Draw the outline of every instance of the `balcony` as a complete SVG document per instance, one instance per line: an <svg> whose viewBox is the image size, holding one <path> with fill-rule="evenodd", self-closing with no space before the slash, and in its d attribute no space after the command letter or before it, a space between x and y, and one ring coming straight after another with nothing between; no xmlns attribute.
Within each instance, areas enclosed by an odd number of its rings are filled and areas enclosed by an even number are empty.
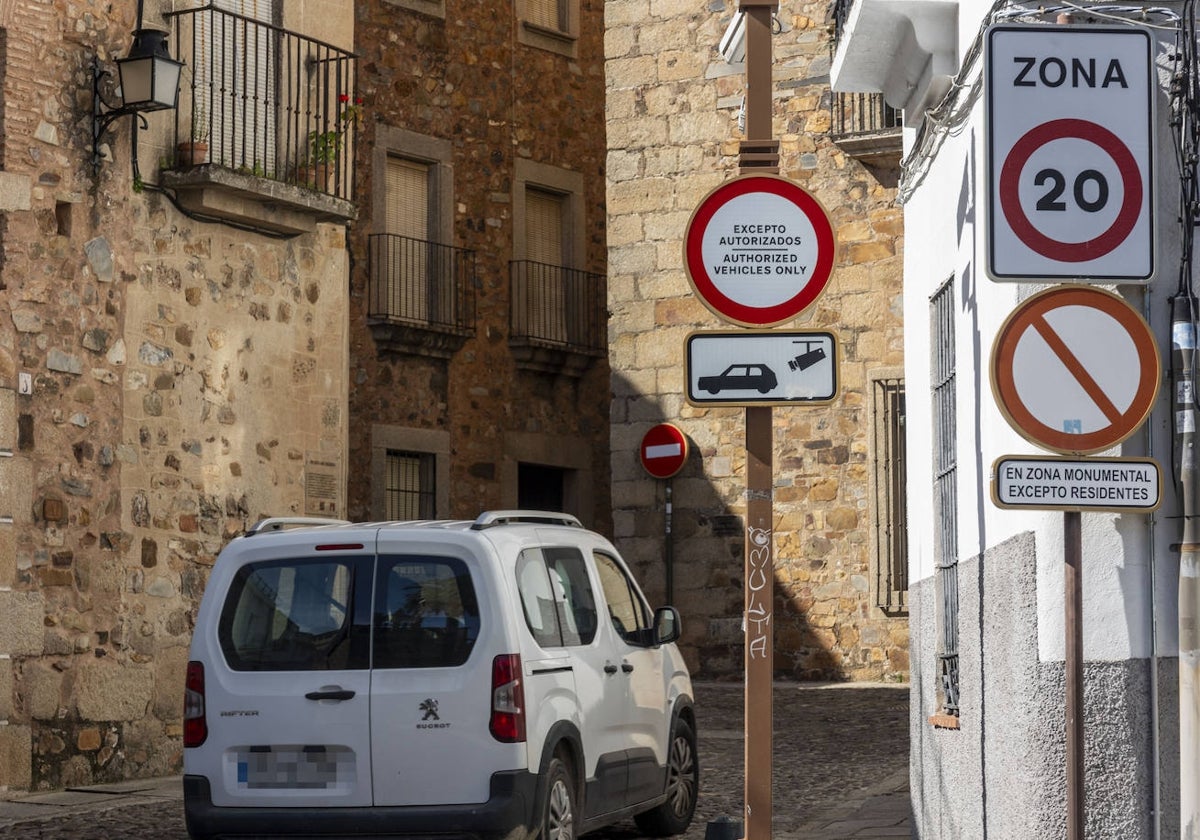
<svg viewBox="0 0 1200 840"><path fill-rule="evenodd" d="M577 377L581 376L595 360L606 355L607 327L604 276L576 269L523 260L510 262L512 298L509 344L518 366L525 369Z"/></svg>
<svg viewBox="0 0 1200 840"><path fill-rule="evenodd" d="M368 324L379 350L399 354L449 358L475 333L475 255L473 251L392 234L375 234L368 237L368 263L369 279Z"/></svg>
<svg viewBox="0 0 1200 840"><path fill-rule="evenodd" d="M831 70L831 84L834 91L840 93L880 93L886 104L907 114L909 124L914 125L923 119L925 110L933 106L947 89L958 68L957 42L958 0L836 0L833 8L835 49Z"/></svg>
<svg viewBox="0 0 1200 840"><path fill-rule="evenodd" d="M902 112L888 105L880 93L835 93L830 97L831 121L831 138L836 145L851 156L868 163L881 162L890 158L898 159L902 151L902 137L903 117Z"/></svg>
<svg viewBox="0 0 1200 840"><path fill-rule="evenodd" d="M179 58L186 63L171 144L175 157L161 161L160 185L176 191L180 204L190 212L285 233L304 233L320 221L347 222L356 216L352 194L354 153L361 106L352 98L354 55L335 46L208 5L198 8L166 13Z"/></svg>

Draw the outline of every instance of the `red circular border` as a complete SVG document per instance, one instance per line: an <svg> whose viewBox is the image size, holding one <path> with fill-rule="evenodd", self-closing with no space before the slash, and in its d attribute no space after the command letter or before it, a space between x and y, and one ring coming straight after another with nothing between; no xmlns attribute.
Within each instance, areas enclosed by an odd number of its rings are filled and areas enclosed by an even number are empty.
<svg viewBox="0 0 1200 840"><path fill-rule="evenodd" d="M1093 122L1077 119L1059 119L1038 125L1031 129L1012 146L1002 167L999 187L1001 204L1005 217L1014 233L1024 244L1041 256L1061 262L1077 263L1100 258L1114 250L1126 240L1135 225L1140 214L1143 196L1141 179L1136 160L1123 141L1110 131ZM1062 242L1044 235L1033 226L1021 205L1019 194L1019 180L1025 165L1034 152L1050 141L1073 138L1090 142L1104 150L1116 164L1122 178L1124 198L1121 208L1111 226L1093 239L1077 243Z"/></svg>
<svg viewBox="0 0 1200 840"><path fill-rule="evenodd" d="M1137 430L1149 415L1157 398L1161 368L1156 340L1149 326L1137 311L1119 296L1093 287L1067 285L1055 287L1028 298L1009 315L996 335L991 356L991 382L994 396L1008 422L1022 437L1042 447L1065 454L1087 454L1102 451L1123 442ZM1035 319L1054 309L1071 305L1090 307L1109 315L1125 329L1137 350L1142 376L1134 395L1119 421L1099 430L1082 434L1074 434L1050 427L1040 421L1021 401L1015 378L1014 359L1017 346Z"/></svg>
<svg viewBox="0 0 1200 840"><path fill-rule="evenodd" d="M645 471L653 477L663 479L670 478L679 472L686 463L689 456L689 443L685 434L676 425L669 423L660 423L647 431L643 436L639 449L639 458ZM652 443L650 439L657 433L664 433L668 438L667 442L678 442L681 446L681 455L673 469L660 471L652 470L650 464L645 456L645 448Z"/></svg>
<svg viewBox="0 0 1200 840"><path fill-rule="evenodd" d="M836 244L832 223L820 202L804 189L784 178L759 174L740 176L724 183L713 190L701 201L689 222L684 241L684 259L686 272L695 292L713 313L733 323L745 326L770 327L794 319L813 303L824 290L832 274ZM769 307L753 307L735 301L718 290L705 268L702 251L702 240L708 225L717 211L730 201L751 193L770 193L789 201L803 213L812 225L817 241L816 263L805 286L794 297Z"/></svg>

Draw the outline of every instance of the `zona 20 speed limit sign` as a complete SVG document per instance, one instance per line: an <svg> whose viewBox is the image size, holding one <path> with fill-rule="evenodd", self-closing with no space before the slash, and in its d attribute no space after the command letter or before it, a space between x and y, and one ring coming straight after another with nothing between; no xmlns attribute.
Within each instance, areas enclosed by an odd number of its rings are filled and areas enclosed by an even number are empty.
<svg viewBox="0 0 1200 840"><path fill-rule="evenodd" d="M987 32L988 251L986 272L997 281L1068 279L1080 282L1149 282L1154 273L1153 36L1145 28L994 25Z"/></svg>

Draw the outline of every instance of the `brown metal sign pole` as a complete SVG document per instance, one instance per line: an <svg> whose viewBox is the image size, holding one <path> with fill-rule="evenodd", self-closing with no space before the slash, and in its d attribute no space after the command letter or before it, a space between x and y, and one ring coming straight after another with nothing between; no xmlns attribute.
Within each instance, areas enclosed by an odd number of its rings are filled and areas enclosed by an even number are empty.
<svg viewBox="0 0 1200 840"><path fill-rule="evenodd" d="M747 488L747 527L745 545L745 768L744 794L746 839L751 840L770 840L772 827L773 654L773 516L772 409L768 407L746 407Z"/></svg>
<svg viewBox="0 0 1200 840"><path fill-rule="evenodd" d="M746 442L747 522L744 571L745 767L744 797L745 811L745 837L749 840L769 840L772 832L773 648L773 455L772 408L751 405L745 410ZM740 11L745 14L747 83L746 108L746 134L739 161L741 173L778 171L778 146L772 139L772 70L771 21L778 0L740 0Z"/></svg>
<svg viewBox="0 0 1200 840"><path fill-rule="evenodd" d="M1084 736L1082 626L1082 562L1081 512L1077 511L1064 512L1065 605L1065 716L1067 792L1067 840L1083 840L1084 818Z"/></svg>

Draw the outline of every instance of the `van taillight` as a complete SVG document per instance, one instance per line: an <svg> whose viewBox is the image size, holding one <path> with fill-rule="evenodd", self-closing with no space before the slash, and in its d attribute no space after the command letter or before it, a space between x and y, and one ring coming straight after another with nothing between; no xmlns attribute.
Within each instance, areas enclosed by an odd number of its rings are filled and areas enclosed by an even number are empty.
<svg viewBox="0 0 1200 840"><path fill-rule="evenodd" d="M207 738L205 704L204 670L201 662L190 661L187 666L185 690L183 737L185 747L200 747Z"/></svg>
<svg viewBox="0 0 1200 840"><path fill-rule="evenodd" d="M493 659L492 674L492 709L489 730L498 741L509 743L525 742L526 732L523 687L521 676L521 660L519 654L498 655Z"/></svg>

